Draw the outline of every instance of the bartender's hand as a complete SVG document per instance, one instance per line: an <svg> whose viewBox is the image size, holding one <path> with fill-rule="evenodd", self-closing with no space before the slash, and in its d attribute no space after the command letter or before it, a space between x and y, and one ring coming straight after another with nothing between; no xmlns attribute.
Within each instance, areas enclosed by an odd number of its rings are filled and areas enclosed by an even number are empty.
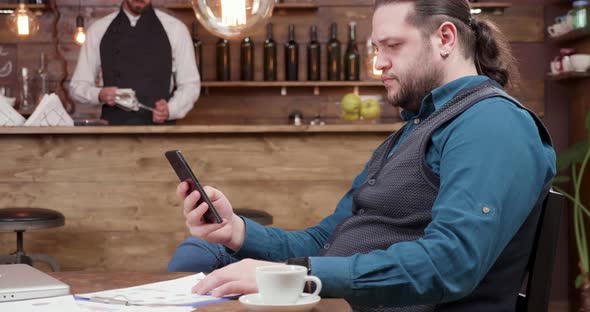
<svg viewBox="0 0 590 312"><path fill-rule="evenodd" d="M168 103L165 99L161 99L155 103L155 107L153 113L153 122L156 123L163 123L167 120L169 116Z"/></svg>
<svg viewBox="0 0 590 312"><path fill-rule="evenodd" d="M202 239L209 242L222 244L231 249L237 252L241 247L245 237L245 225L243 220L238 216L234 214L232 207L229 201L222 192L206 185L204 189L208 196L220 215L223 221L221 224L215 223L211 224L205 223L203 216L209 207L205 201L195 208L195 206L201 195L196 189L191 194L187 194L189 187L188 182L181 182L177 188L177 194L183 201L183 213L186 219L186 224L192 236Z"/></svg>
<svg viewBox="0 0 590 312"><path fill-rule="evenodd" d="M118 89L117 87L105 87L100 90L99 95L99 101L106 104L110 106L114 106L116 104L115 101L116 93Z"/></svg>
<svg viewBox="0 0 590 312"><path fill-rule="evenodd" d="M279 265L286 265L283 263L278 263L249 259L244 260L234 263L220 269L216 270L209 274L195 286L193 287L192 291L200 295L206 294L210 292L214 297L221 297L230 294L246 294L258 292L255 278L256 268L260 266Z"/></svg>

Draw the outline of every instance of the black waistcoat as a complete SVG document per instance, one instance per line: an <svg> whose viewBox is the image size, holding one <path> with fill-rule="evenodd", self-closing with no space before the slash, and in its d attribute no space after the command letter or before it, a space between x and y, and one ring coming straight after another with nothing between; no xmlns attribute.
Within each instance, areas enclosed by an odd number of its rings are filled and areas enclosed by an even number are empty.
<svg viewBox="0 0 590 312"><path fill-rule="evenodd" d="M157 17L153 8L148 6L134 28L131 25L129 19L122 9L109 26L100 43L100 53L104 86L115 86L119 88L132 88L136 93L137 98L142 104L153 107L158 100L163 99L168 101L171 96L170 91L170 82L172 70L172 51L169 39L160 21ZM110 125L152 125L152 112L144 109L134 112L127 112L116 106L103 105L101 118L108 120Z"/></svg>
<svg viewBox="0 0 590 312"><path fill-rule="evenodd" d="M385 249L395 243L416 240L424 236L424 230L432 220L432 208L439 191L439 178L426 163L425 156L433 133L442 126L447 124L472 106L487 98L501 97L528 111L534 119L541 137L545 143L551 144L551 139L548 132L538 117L503 91L500 86L490 80L479 85L464 90L418 125L408 136L389 159L387 156L402 134L403 129L390 137L375 151L367 166L367 176L365 182L353 193L353 216L342 222L332 234L322 252L323 256L345 256ZM379 307L379 292L375 292L374 306L366 306L358 305L353 298L347 298L355 311L386 312L493 312L514 311L519 289L523 281L532 246L537 223L542 203L550 188L550 183L539 187L542 191L535 205L521 227L499 256L494 264L473 292L462 299L437 305L419 305L399 307Z"/></svg>

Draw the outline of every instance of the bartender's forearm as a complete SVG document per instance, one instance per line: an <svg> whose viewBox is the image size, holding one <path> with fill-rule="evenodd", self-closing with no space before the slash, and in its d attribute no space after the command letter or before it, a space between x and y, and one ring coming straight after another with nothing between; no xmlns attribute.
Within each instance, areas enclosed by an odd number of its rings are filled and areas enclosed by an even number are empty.
<svg viewBox="0 0 590 312"><path fill-rule="evenodd" d="M97 105L101 104L99 97L100 92L101 88L94 86L89 83L82 81L72 81L70 85L70 95L74 101L81 104L90 105Z"/></svg>
<svg viewBox="0 0 590 312"><path fill-rule="evenodd" d="M169 120L173 120L180 119L184 118L191 109L192 109L200 94L200 81L195 81L186 83L180 84L179 83L178 87L171 98L168 102L169 108Z"/></svg>

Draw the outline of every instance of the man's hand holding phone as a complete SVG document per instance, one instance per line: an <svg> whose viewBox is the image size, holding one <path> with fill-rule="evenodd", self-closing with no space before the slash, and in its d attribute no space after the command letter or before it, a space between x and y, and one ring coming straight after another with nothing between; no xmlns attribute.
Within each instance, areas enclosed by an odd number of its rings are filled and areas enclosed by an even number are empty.
<svg viewBox="0 0 590 312"><path fill-rule="evenodd" d="M229 201L222 192L214 188L207 186L203 188L218 213L223 220L223 223L205 223L204 216L208 209L208 204L204 201L196 207L195 206L202 195L196 190L189 194L187 194L190 185L186 182L181 182L177 188L177 195L183 202L183 213L186 219L186 224L191 234L195 237L214 243L220 243L237 252L241 247L243 243L245 235L245 226L243 220L238 216L234 214L233 209Z"/></svg>

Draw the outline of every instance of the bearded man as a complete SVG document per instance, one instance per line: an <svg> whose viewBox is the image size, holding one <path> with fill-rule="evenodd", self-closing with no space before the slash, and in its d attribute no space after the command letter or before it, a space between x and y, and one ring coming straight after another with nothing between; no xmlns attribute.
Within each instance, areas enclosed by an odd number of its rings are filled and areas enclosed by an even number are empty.
<svg viewBox="0 0 590 312"><path fill-rule="evenodd" d="M170 265L183 264L182 270L189 269L210 251L218 258L209 268L216 269L192 289L197 293L219 296L232 293L256 293L255 268L270 265L301 264L322 281L321 296L344 298L358 311L514 311L518 293L524 277L542 204L548 193L555 170L555 154L548 132L537 117L504 91L503 87L514 81L513 58L498 30L490 22L473 19L467 0L376 0L372 24L372 40L378 51L376 67L383 72L382 79L392 105L401 107L406 124L376 149L362 173L356 177L351 188L338 204L334 213L308 229L290 232L260 225L234 214L229 200L217 189L206 187L206 192L224 220L223 224L205 224L202 217L208 204L195 205L200 196L198 192L187 194L188 184L180 183L176 193L182 198L186 223L193 237L180 246Z"/></svg>
<svg viewBox="0 0 590 312"><path fill-rule="evenodd" d="M72 78L70 93L73 99L81 104L94 105L102 105L101 118L107 120L112 125L138 125L171 124L177 119L183 118L192 108L200 93L200 81L190 36L187 27L177 19L152 7L151 0L124 0L119 10L96 21L88 30L87 38L80 51L77 66ZM139 102L154 109L151 111L143 109L136 112L124 110L114 104L120 88L129 88L134 90ZM101 86L97 86L95 82L100 75L102 79Z"/></svg>

